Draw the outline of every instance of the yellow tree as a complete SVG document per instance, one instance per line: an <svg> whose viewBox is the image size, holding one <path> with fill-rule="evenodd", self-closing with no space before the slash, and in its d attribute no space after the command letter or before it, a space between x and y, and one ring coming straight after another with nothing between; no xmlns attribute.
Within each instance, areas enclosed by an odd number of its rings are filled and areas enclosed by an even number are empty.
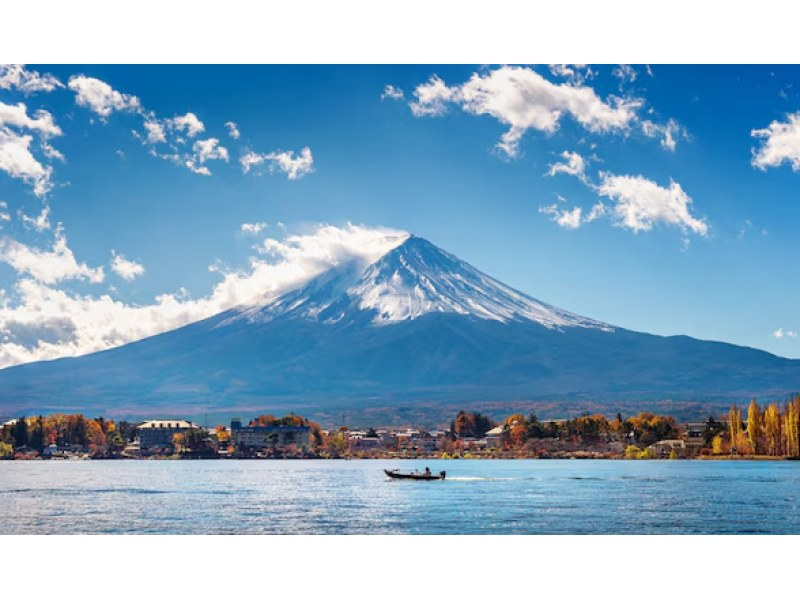
<svg viewBox="0 0 800 598"><path fill-rule="evenodd" d="M778 406L773 402L767 408L763 415L763 422L764 434L767 446L768 454L772 456L776 456L780 453L782 445L781 432L781 415Z"/></svg>
<svg viewBox="0 0 800 598"><path fill-rule="evenodd" d="M742 429L742 417L741 410L735 405L731 405L729 412L729 433L731 448L738 449L738 442Z"/></svg>
<svg viewBox="0 0 800 598"><path fill-rule="evenodd" d="M762 440L763 436L762 431L762 417L760 409L755 399L752 399L748 409L747 428L748 439L752 450L754 454L758 454L760 448L762 444Z"/></svg>
<svg viewBox="0 0 800 598"><path fill-rule="evenodd" d="M784 421L785 433L785 444L786 448L785 453L788 456L800 456L800 396L795 396L787 403Z"/></svg>

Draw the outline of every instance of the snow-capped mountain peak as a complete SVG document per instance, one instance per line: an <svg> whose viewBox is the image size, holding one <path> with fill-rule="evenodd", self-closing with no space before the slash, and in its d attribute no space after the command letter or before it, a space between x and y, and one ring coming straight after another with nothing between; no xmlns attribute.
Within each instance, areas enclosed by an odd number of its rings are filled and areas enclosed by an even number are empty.
<svg viewBox="0 0 800 598"><path fill-rule="evenodd" d="M328 323L362 321L378 326L416 319L430 313L449 313L506 323L515 320L530 320L549 328L582 327L612 331L610 326L542 303L503 284L424 239L413 235L366 267L356 260L344 263L318 276L299 288L243 307L233 319L246 318L253 321L267 321L280 317L298 317Z"/></svg>

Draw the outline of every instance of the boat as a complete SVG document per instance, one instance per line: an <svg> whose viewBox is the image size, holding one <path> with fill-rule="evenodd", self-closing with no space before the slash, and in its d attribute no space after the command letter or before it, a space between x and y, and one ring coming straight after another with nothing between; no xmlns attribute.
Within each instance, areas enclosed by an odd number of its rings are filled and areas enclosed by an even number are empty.
<svg viewBox="0 0 800 598"><path fill-rule="evenodd" d="M433 474L432 472L420 472L402 473L398 470L385 470L384 471L389 478L394 479L419 480L444 480L446 476L446 472L442 471L437 474Z"/></svg>

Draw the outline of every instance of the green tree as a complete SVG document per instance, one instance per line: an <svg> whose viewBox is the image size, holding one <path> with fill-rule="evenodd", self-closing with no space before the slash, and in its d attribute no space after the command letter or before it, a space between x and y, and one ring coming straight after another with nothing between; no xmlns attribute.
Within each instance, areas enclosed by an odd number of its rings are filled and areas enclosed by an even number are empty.
<svg viewBox="0 0 800 598"><path fill-rule="evenodd" d="M705 428L702 434L706 446L711 446L714 438L721 433L725 431L725 426L720 422L711 417L710 416L705 425Z"/></svg>
<svg viewBox="0 0 800 598"><path fill-rule="evenodd" d="M17 448L27 446L28 442L28 430L25 416L21 416L17 421L15 425L13 434L14 438L14 447Z"/></svg>

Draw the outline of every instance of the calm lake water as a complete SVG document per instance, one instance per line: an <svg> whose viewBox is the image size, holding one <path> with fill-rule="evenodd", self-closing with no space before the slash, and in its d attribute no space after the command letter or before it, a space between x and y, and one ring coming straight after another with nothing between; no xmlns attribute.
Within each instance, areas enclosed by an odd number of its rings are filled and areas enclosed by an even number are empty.
<svg viewBox="0 0 800 598"><path fill-rule="evenodd" d="M800 533L800 462L603 461L346 461L225 461L88 461L0 462L0 532L8 534L73 534L77 533L140 534L667 534ZM382 468L421 469L427 464L433 471L448 470L446 482L387 481Z"/></svg>

